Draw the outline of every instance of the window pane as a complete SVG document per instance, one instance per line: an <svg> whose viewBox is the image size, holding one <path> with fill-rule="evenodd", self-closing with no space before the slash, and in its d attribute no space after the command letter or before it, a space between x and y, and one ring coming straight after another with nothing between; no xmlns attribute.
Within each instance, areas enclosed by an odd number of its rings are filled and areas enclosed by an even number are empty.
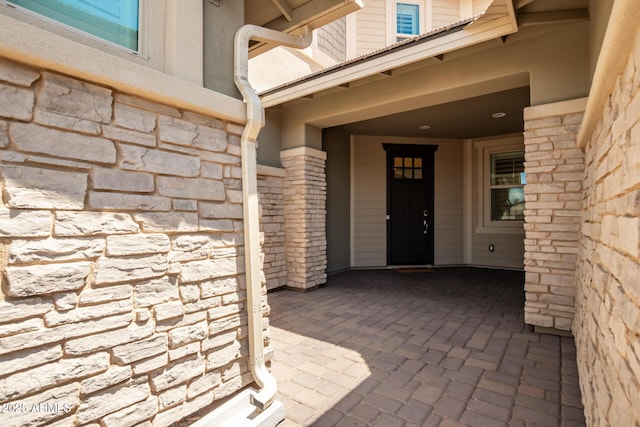
<svg viewBox="0 0 640 427"><path fill-rule="evenodd" d="M423 167L422 166L422 158L418 157L419 158L414 158L414 167L419 168Z"/></svg>
<svg viewBox="0 0 640 427"><path fill-rule="evenodd" d="M414 169L414 179L422 179L422 170L421 168L418 168Z"/></svg>
<svg viewBox="0 0 640 427"><path fill-rule="evenodd" d="M412 166L412 158L404 158L404 167L407 168L411 168Z"/></svg>
<svg viewBox="0 0 640 427"><path fill-rule="evenodd" d="M491 174L490 185L519 185L524 184L522 174L524 171L524 151L516 151L518 152L494 153L490 155L491 169Z"/></svg>
<svg viewBox="0 0 640 427"><path fill-rule="evenodd" d="M403 178L403 169L401 168L396 168L398 167L394 168L394 178L400 179Z"/></svg>
<svg viewBox="0 0 640 427"><path fill-rule="evenodd" d="M495 221L514 220L524 220L524 209L525 205L524 198L524 190L521 186L516 188L511 188L491 189L491 220Z"/></svg>
<svg viewBox="0 0 640 427"><path fill-rule="evenodd" d="M405 169L404 172L404 177L408 179L412 179L413 178L412 174L413 170L411 169Z"/></svg>
<svg viewBox="0 0 640 427"><path fill-rule="evenodd" d="M415 4L411 4L397 3L397 34L414 35L419 34L419 6Z"/></svg>
<svg viewBox="0 0 640 427"><path fill-rule="evenodd" d="M139 0L14 0L10 2L52 19L120 45L132 50L138 50L139 8Z"/></svg>

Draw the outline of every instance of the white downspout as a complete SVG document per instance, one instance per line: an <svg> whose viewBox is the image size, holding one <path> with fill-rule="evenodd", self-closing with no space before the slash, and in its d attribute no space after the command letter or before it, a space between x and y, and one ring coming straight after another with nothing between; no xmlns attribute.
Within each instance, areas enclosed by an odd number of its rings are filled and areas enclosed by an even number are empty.
<svg viewBox="0 0 640 427"><path fill-rule="evenodd" d="M263 321L261 303L260 248L259 235L259 209L257 183L257 137L264 124L264 111L259 97L248 81L248 48L249 40L269 42L296 48L307 48L312 40L311 30L307 26L303 27L303 36L295 36L253 25L245 25L236 32L234 47L234 80L246 103L247 113L247 122L241 138L244 237L249 339L249 366L256 382L261 389L252 399L252 403L262 410L266 408L274 401L277 390L277 382L265 367L264 352Z"/></svg>

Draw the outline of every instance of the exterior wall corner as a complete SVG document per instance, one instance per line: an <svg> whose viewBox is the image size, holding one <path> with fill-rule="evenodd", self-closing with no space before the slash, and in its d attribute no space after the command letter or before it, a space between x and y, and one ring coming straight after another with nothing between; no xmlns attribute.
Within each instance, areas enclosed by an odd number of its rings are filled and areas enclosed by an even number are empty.
<svg viewBox="0 0 640 427"><path fill-rule="evenodd" d="M326 174L325 168L326 152L306 147L301 147L281 152L281 159L285 171L283 197L286 241L287 286L295 288L308 289L326 283L327 274L326 237Z"/></svg>
<svg viewBox="0 0 640 427"><path fill-rule="evenodd" d="M582 117L584 100L580 99L532 107L525 111L525 169L527 180L525 187L525 296L525 322L534 326L570 331L574 320L575 291L576 283L575 274L582 209L584 169L584 154L576 145L576 137Z"/></svg>

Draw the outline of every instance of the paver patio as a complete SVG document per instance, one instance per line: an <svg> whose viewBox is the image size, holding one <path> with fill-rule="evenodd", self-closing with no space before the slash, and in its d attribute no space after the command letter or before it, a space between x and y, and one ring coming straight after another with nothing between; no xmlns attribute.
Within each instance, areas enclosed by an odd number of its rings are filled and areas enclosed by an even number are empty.
<svg viewBox="0 0 640 427"><path fill-rule="evenodd" d="M330 276L326 286L308 293L286 290L269 293L271 337L275 352L271 369L279 384L279 398L287 409L287 418L280 426L472 426L584 426L573 338L538 334L523 322L523 272L469 268L441 268L430 272L403 273L393 270L352 271Z"/></svg>

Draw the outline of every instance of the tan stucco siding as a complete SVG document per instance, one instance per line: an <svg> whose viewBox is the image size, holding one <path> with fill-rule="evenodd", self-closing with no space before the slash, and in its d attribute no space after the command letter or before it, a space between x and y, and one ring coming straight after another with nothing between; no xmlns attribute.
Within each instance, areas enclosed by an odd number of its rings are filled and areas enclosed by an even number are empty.
<svg viewBox="0 0 640 427"><path fill-rule="evenodd" d="M317 97L311 102L288 104L283 108L283 142L290 144L300 144L293 128L299 123L309 123L321 128L336 126L354 121L379 117L386 114L437 104L531 84L531 105L585 96L588 91L588 53L586 48L576 48L588 34L588 26L578 24L565 29L542 35L534 40L520 39L515 34L506 44L496 41L450 53L444 62L423 63L424 68L409 68L401 70L389 77L381 78L349 89Z"/></svg>
<svg viewBox="0 0 640 427"><path fill-rule="evenodd" d="M519 269L523 269L524 243L524 235L484 234L474 233L472 246L473 260L472 264L479 266L497 267ZM494 244L495 252L490 252L488 248L490 244Z"/></svg>

